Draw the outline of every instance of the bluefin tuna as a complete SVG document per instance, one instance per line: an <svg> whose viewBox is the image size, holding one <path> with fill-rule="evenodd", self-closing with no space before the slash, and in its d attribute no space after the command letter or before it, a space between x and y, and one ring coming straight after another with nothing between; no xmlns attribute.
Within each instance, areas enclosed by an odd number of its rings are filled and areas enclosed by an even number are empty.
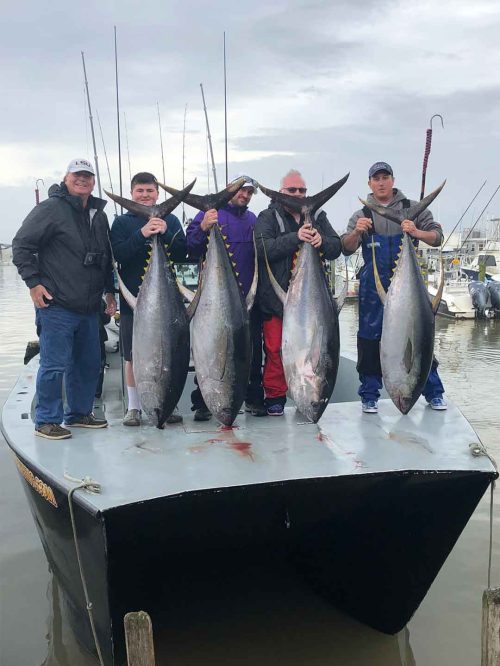
<svg viewBox="0 0 500 666"><path fill-rule="evenodd" d="M430 372L433 356L435 332L435 316L441 297L443 285L443 280L432 302L426 288L418 262L414 246L408 234L403 232L402 247L387 294L380 280L374 255L375 282L379 296L384 304L383 324L380 348L380 358L384 385L391 399L401 413L407 414L420 396ZM445 182L441 186L418 203L402 211L398 211L361 200L363 204L380 215L399 224L405 219L414 220L425 210L441 191ZM444 277L444 269L440 273Z"/></svg>
<svg viewBox="0 0 500 666"><path fill-rule="evenodd" d="M158 428L162 428L168 416L172 413L180 398L187 378L190 354L189 320L184 301L179 291L175 273L162 243L156 233L152 238L152 252L138 296L134 297L120 279L120 289L134 312L132 355L135 378L142 408ZM188 187L163 203L151 207L105 192L110 198L129 211L147 220L152 217L163 217L174 210L194 185L194 181Z"/></svg>
<svg viewBox="0 0 500 666"><path fill-rule="evenodd" d="M272 286L283 305L283 321L281 350L284 372L290 394L298 409L306 418L315 423L320 419L334 390L339 364L340 343L338 313L346 293L337 305L330 289L320 252L309 243L304 242L300 245L288 288L286 293L275 279L268 263L268 271ZM305 215L305 223L314 227L314 213L344 185L348 178L348 173L344 178L313 196L301 198L289 196L260 186L261 190L269 197L287 207L299 211Z"/></svg>
<svg viewBox="0 0 500 666"><path fill-rule="evenodd" d="M248 312L252 304L256 288L257 271L246 301L243 297L225 241L218 224L211 227L205 261L201 273L199 286L190 308L193 315L192 328L192 350L197 380L205 403L217 420L227 427L232 425L244 400L250 372L251 350ZM220 208L228 202L242 186L246 179L242 178L220 192L203 196L189 194L184 202L202 211ZM175 194L178 190L162 185L166 191Z"/></svg>

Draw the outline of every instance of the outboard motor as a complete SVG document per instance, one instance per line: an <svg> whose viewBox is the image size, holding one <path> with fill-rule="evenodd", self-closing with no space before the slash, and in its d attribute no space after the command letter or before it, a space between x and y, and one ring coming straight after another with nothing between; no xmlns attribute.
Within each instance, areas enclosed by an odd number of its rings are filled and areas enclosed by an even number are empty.
<svg viewBox="0 0 500 666"><path fill-rule="evenodd" d="M472 300L473 307L476 309L476 317L483 318L487 316L486 309L488 294L488 290L486 286L482 281L474 280L469 283L468 287Z"/></svg>
<svg viewBox="0 0 500 666"><path fill-rule="evenodd" d="M500 313L500 281L495 281L491 280L488 285L488 289L492 308L494 309L496 313Z"/></svg>

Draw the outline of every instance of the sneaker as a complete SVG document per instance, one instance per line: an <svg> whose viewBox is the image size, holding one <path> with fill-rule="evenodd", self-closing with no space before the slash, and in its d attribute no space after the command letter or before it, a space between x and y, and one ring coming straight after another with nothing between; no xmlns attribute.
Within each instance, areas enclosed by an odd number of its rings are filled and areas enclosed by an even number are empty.
<svg viewBox="0 0 500 666"><path fill-rule="evenodd" d="M72 436L71 432L67 429L58 424L43 424L35 427L35 435L49 439L56 440L71 438Z"/></svg>
<svg viewBox="0 0 500 666"><path fill-rule="evenodd" d="M278 403L276 404L270 405L267 409L267 414L270 416L282 416L284 413L284 407L282 404Z"/></svg>
<svg viewBox="0 0 500 666"><path fill-rule="evenodd" d="M259 417L267 415L267 410L265 406L262 402L258 402L254 403L245 402L245 411L250 413L254 416Z"/></svg>
<svg viewBox="0 0 500 666"><path fill-rule="evenodd" d="M378 413L378 401L373 400L369 400L367 401L363 401L361 407L362 405L362 412L365 413Z"/></svg>
<svg viewBox="0 0 500 666"><path fill-rule="evenodd" d="M197 409L196 408L194 415L194 421L208 421L212 417L212 413L205 407L201 407Z"/></svg>
<svg viewBox="0 0 500 666"><path fill-rule="evenodd" d="M92 413L87 415L83 415L79 417L76 417L73 421L69 422L65 422L65 426L66 425L70 427L78 427L98 429L99 428L104 428L108 426L108 420L96 418Z"/></svg>
<svg viewBox="0 0 500 666"><path fill-rule="evenodd" d="M447 408L447 404L442 397L436 397L431 399L428 403L431 409L439 411L446 410Z"/></svg>
<svg viewBox="0 0 500 666"><path fill-rule="evenodd" d="M141 411L137 409L128 409L122 423L126 426L140 426L141 422Z"/></svg>
<svg viewBox="0 0 500 666"><path fill-rule="evenodd" d="M166 423L169 424L174 424L181 423L183 422L183 418L181 414L177 411L177 407L172 414L166 419Z"/></svg>

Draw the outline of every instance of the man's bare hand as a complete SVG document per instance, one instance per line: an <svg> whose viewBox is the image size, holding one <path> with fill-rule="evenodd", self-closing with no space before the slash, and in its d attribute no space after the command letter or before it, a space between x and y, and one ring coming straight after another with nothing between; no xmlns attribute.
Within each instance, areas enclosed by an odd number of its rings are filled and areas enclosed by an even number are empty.
<svg viewBox="0 0 500 666"><path fill-rule="evenodd" d="M105 296L106 306L105 313L110 316L114 316L117 310L117 305L115 297L113 293L106 293Z"/></svg>
<svg viewBox="0 0 500 666"><path fill-rule="evenodd" d="M416 236L417 228L414 222L410 220L406 219L402 221L401 226L402 231L407 233L412 236Z"/></svg>
<svg viewBox="0 0 500 666"><path fill-rule="evenodd" d="M200 224L201 231L207 232L213 225L217 223L218 219L218 215L217 210L213 209L209 209L205 214Z"/></svg>
<svg viewBox="0 0 500 666"><path fill-rule="evenodd" d="M304 242L310 243L313 247L318 248L322 245L322 238L318 230L312 227L308 224L304 224L299 228L298 233L298 239Z"/></svg>
<svg viewBox="0 0 500 666"><path fill-rule="evenodd" d="M141 232L146 239L156 234L165 234L167 227L167 223L163 219L154 217L149 219L147 223L141 228Z"/></svg>
<svg viewBox="0 0 500 666"><path fill-rule="evenodd" d="M373 221L369 218L364 217L360 217L356 222L355 229L354 227L354 232L360 236L364 233L369 231L373 225Z"/></svg>
<svg viewBox="0 0 500 666"><path fill-rule="evenodd" d="M38 285L30 289L30 295L36 308L43 308L48 307L49 303L47 303L44 299L51 301L53 298L43 285Z"/></svg>

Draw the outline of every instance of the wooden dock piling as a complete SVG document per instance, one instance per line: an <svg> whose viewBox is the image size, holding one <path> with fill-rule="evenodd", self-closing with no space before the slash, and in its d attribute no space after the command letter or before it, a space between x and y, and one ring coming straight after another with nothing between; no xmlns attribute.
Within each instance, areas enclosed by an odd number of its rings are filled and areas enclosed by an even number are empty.
<svg viewBox="0 0 500 666"><path fill-rule="evenodd" d="M140 611L136 612L130 612L125 615L124 620L125 636L126 640L127 662L128 666L155 666L155 661L153 637L152 625L150 617L145 611Z"/></svg>
<svg viewBox="0 0 500 666"><path fill-rule="evenodd" d="M486 589L483 594L482 636L482 645L481 666L498 666L500 663L500 588Z"/></svg>

